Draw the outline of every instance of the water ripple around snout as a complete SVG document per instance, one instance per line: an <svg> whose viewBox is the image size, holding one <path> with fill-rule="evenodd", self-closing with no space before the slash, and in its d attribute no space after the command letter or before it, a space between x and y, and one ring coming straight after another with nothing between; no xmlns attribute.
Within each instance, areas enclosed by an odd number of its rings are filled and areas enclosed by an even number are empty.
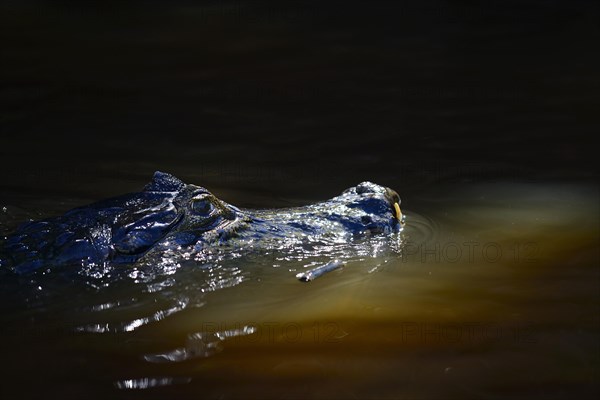
<svg viewBox="0 0 600 400"><path fill-rule="evenodd" d="M425 215L413 212L409 212L406 219L407 221L403 231L404 242L418 243L431 242L438 240L440 236L440 229L441 225L437 220Z"/></svg>

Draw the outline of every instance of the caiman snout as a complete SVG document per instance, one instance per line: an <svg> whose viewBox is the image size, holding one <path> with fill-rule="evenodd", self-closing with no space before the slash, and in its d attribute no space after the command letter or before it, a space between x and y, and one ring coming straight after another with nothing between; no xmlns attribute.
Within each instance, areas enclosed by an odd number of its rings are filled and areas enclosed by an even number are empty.
<svg viewBox="0 0 600 400"><path fill-rule="evenodd" d="M377 185L370 182L363 182L358 185L355 188L356 193L360 195L374 193L382 193L383 190L383 196L390 206L392 214L396 219L399 223L404 224L404 217L401 211L400 206L401 201L399 196L397 192L390 188ZM352 188L345 191L344 193L347 193L352 190Z"/></svg>
<svg viewBox="0 0 600 400"><path fill-rule="evenodd" d="M392 208L395 217L401 224L403 221L403 215L401 211L400 206L401 201L399 196L397 192L387 187L386 186L384 195L387 200Z"/></svg>

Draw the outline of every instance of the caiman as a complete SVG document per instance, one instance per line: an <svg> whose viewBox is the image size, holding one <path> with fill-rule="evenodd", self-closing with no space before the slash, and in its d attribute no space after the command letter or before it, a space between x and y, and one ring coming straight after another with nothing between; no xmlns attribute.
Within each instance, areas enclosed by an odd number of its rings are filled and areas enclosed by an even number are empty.
<svg viewBox="0 0 600 400"><path fill-rule="evenodd" d="M145 186L142 191L104 200L68 211L64 215L42 220L25 222L0 242L0 265L18 274L28 274L40 270L74 268L88 265L108 265L112 267L137 263L170 254L199 254L215 246L225 246L232 251L248 248L284 249L288 246L310 248L316 244L331 245L338 243L350 243L362 237L388 234L401 231L403 224L399 195L393 190L370 182L363 182L326 201L295 208L252 210L239 208L219 199L202 187L186 183L167 173L155 172L152 181Z"/></svg>

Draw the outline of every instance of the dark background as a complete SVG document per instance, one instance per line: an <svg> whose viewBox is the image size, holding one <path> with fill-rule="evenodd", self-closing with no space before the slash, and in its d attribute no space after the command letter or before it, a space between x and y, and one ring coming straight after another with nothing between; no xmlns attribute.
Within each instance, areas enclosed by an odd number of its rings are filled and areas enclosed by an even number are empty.
<svg viewBox="0 0 600 400"><path fill-rule="evenodd" d="M598 131L599 50L598 7L592 1L485 1L366 2L237 2L233 1L69 2L3 1L0 10L1 55L0 128L0 181L5 202L17 203L25 196L70 195L92 199L138 189L155 170L163 170L219 192L233 191L271 193L292 198L322 198L366 179L397 188L405 193L442 181L455 183L494 180L533 181L548 180L569 182L596 179L597 148L590 140ZM254 205L251 197L243 196L241 205Z"/></svg>

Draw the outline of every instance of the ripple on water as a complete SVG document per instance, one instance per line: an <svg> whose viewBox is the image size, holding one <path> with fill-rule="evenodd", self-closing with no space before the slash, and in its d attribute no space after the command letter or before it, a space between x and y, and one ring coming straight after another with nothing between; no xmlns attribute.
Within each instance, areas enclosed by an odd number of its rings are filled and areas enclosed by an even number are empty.
<svg viewBox="0 0 600 400"><path fill-rule="evenodd" d="M437 241L440 237L440 225L437 221L431 217L412 212L409 212L407 216L407 221L403 231L405 242L420 243Z"/></svg>
<svg viewBox="0 0 600 400"><path fill-rule="evenodd" d="M180 362L196 358L204 358L209 357L221 351L222 347L221 342L232 338L254 334L257 330L256 327L247 325L241 328L225 330L214 332L199 332L188 335L186 342L184 347L178 348L162 353L144 355L143 359L148 362L155 363L161 363Z"/></svg>
<svg viewBox="0 0 600 400"><path fill-rule="evenodd" d="M175 305L169 308L163 309L156 311L150 315L120 322L112 323L113 322L93 323L75 327L75 332L96 333L116 333L131 332L147 324L160 321L186 308L189 302L188 299L180 299L175 301ZM104 307L96 308L95 311L102 311L112 309L114 309L114 304L110 304L110 307Z"/></svg>
<svg viewBox="0 0 600 400"><path fill-rule="evenodd" d="M114 382L114 386L119 389L124 390L133 390L148 389L158 387L168 386L176 384L186 384L193 380L189 377L142 377L144 378L128 379L121 380Z"/></svg>

